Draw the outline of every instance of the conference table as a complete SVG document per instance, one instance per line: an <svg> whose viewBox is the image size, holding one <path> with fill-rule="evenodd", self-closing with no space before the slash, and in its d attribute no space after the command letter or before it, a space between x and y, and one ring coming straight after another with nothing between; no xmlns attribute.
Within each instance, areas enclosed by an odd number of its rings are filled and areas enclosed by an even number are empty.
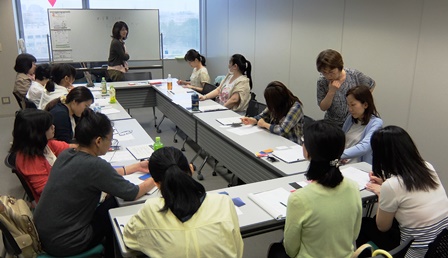
<svg viewBox="0 0 448 258"><path fill-rule="evenodd" d="M227 194L232 198L240 198L244 205L236 208L238 216L241 233L243 238L261 234L283 228L285 222L284 218L279 220L275 219L248 197L248 193L255 193L272 190L281 187L288 191L293 191L296 189L290 184L306 180L304 174L298 174L249 184L226 188L219 189L207 192L208 194L217 193ZM117 222L116 218L135 214L143 207L143 203L139 204L116 208L109 210L110 220L113 226L117 244L123 257L131 257L141 255L141 253L130 249L125 246L120 228ZM376 194L366 190L361 190L360 195L364 205L371 205L376 199ZM366 172L371 170L371 165L365 162L342 166L341 169L345 167L354 167ZM157 198L161 195L155 194L149 198Z"/></svg>

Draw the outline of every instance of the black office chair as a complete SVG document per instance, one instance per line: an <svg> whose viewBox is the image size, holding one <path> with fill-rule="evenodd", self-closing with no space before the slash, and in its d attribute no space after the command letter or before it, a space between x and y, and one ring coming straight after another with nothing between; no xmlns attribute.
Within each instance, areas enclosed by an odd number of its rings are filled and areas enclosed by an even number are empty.
<svg viewBox="0 0 448 258"><path fill-rule="evenodd" d="M27 98L26 97L24 98L25 108L28 108L37 109L37 107L35 103L31 101Z"/></svg>
<svg viewBox="0 0 448 258"><path fill-rule="evenodd" d="M249 105L246 111L246 116L249 117L253 117L261 113L267 107L265 104L258 102L254 100L250 100Z"/></svg>
<svg viewBox="0 0 448 258"><path fill-rule="evenodd" d="M152 73L148 71L149 72L128 72L124 74L125 81L129 81L146 80L151 80L152 78Z"/></svg>
<svg viewBox="0 0 448 258"><path fill-rule="evenodd" d="M448 256L448 228L446 228L442 230L442 231L436 238L433 242L429 244L427 254L426 252L425 258L447 258Z"/></svg>
<svg viewBox="0 0 448 258"><path fill-rule="evenodd" d="M303 126L304 128L310 124L311 123L315 121L314 119L306 115L304 115L304 122Z"/></svg>
<svg viewBox="0 0 448 258"><path fill-rule="evenodd" d="M21 94L17 92L13 92L13 94L18 104L20 109L24 109L26 107L25 104L24 98Z"/></svg>
<svg viewBox="0 0 448 258"><path fill-rule="evenodd" d="M404 258L409 248L414 240L414 237L411 237L407 239L397 247L393 249L390 251L388 251L390 255L395 258ZM373 257L367 257L370 258L386 258L386 256L379 254L381 255L376 255ZM361 257L360 255L359 257Z"/></svg>
<svg viewBox="0 0 448 258"><path fill-rule="evenodd" d="M20 171L18 171L15 165L16 154L14 153L8 153L6 157L5 158L4 163L7 167L11 169L13 173L17 176L21 184L25 191L25 195L24 193L23 199L28 201L32 203L34 207L36 205L35 198L35 194L31 188L23 175Z"/></svg>
<svg viewBox="0 0 448 258"><path fill-rule="evenodd" d="M217 88L218 87L214 85L209 83L205 83L201 93L203 95L205 95L211 92Z"/></svg>

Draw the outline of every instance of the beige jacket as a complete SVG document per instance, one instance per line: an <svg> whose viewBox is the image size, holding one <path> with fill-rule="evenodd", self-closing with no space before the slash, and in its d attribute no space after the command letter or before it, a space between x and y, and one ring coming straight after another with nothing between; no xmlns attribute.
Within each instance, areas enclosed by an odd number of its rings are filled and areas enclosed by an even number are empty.
<svg viewBox="0 0 448 258"><path fill-rule="evenodd" d="M238 93L240 98L240 102L232 108L233 111L238 112L246 112L247 109L249 104L250 98L250 90L249 77L248 79L246 75L241 75L233 82L234 86L229 93L229 96L231 96L235 93ZM227 74L223 81L222 79L221 85L218 87L219 93L220 95L221 93L222 87L224 83L226 83L231 74Z"/></svg>

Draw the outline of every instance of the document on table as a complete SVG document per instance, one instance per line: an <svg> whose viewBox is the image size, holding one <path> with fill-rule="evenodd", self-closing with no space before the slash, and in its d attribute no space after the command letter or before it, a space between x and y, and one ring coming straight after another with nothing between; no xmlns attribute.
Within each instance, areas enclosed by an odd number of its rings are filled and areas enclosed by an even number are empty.
<svg viewBox="0 0 448 258"><path fill-rule="evenodd" d="M301 146L297 147L299 148L285 149L279 149L281 150L276 149L272 154L273 155L279 159L287 163L292 163L301 161L305 160L304 156L303 155L303 151Z"/></svg>
<svg viewBox="0 0 448 258"><path fill-rule="evenodd" d="M101 113L102 113L106 115L117 113L121 112L120 111L114 108L103 108L101 109Z"/></svg>
<svg viewBox="0 0 448 258"><path fill-rule="evenodd" d="M139 160L143 159L148 158L151 156L154 151L150 145L148 144L143 144L145 145L141 145L131 146L127 147L127 149L135 158L135 159Z"/></svg>
<svg viewBox="0 0 448 258"><path fill-rule="evenodd" d="M212 105L204 106L199 105L199 110L202 112L209 112L221 110L227 110L227 108L221 105L217 104L216 105Z"/></svg>
<svg viewBox="0 0 448 258"><path fill-rule="evenodd" d="M110 151L103 155L99 157L102 158L110 163L113 163L125 161L136 160L128 150L118 150L114 151Z"/></svg>
<svg viewBox="0 0 448 258"><path fill-rule="evenodd" d="M245 125L240 127L229 129L228 131L236 134L241 136L250 134L255 133L262 131L263 131L263 129L257 126L249 125Z"/></svg>
<svg viewBox="0 0 448 258"><path fill-rule="evenodd" d="M257 193L248 193L248 197L269 214L276 220L281 220L286 218L287 203L289 198L290 192L281 187L276 189Z"/></svg>
<svg viewBox="0 0 448 258"><path fill-rule="evenodd" d="M223 125L229 125L242 124L241 117L243 116L239 116L237 117L220 118L216 119L216 120Z"/></svg>
<svg viewBox="0 0 448 258"><path fill-rule="evenodd" d="M352 167L349 167L345 168L341 168L341 172L343 175L343 176L348 178L358 183L359 187L359 190L364 190L366 185L370 180L369 175L368 173L359 169Z"/></svg>
<svg viewBox="0 0 448 258"><path fill-rule="evenodd" d="M146 178L146 175L148 175L148 173L138 171L129 175L124 175L123 178L124 178L128 181L136 185L138 185L144 181L144 179L142 180L141 178ZM151 195L157 192L158 189L157 186L154 186L150 191L145 194L147 195Z"/></svg>

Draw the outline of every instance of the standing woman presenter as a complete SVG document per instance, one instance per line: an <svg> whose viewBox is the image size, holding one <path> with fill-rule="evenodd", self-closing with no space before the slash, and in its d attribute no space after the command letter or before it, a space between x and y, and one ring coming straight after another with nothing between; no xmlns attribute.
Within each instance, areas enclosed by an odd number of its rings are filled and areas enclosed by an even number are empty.
<svg viewBox="0 0 448 258"><path fill-rule="evenodd" d="M127 25L124 21L119 21L114 24L112 31L112 40L110 45L110 49L108 61L108 66L107 71L109 78L113 81L124 81L124 75L128 70L128 61L130 57L128 53L124 42L127 38L129 30Z"/></svg>

